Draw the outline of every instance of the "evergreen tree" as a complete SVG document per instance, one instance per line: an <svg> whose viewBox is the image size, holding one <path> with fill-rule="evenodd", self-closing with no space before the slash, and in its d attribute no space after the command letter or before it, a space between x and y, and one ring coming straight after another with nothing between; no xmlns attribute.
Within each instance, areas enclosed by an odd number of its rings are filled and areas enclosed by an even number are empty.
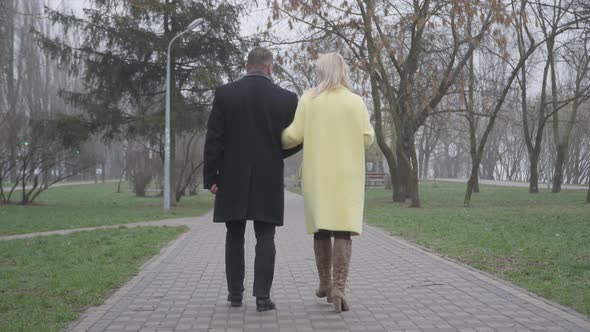
<svg viewBox="0 0 590 332"><path fill-rule="evenodd" d="M51 22L80 35L81 45L73 45L62 39L35 32L42 49L65 68L83 75L84 91L63 91L62 95L70 102L84 110L85 117L93 131L100 132L108 139L118 138L137 139L156 147L163 157L166 65L167 47L172 38L184 31L195 18L205 18L208 28L198 33L188 33L176 40L171 52L172 169L174 170L176 136L204 127L213 89L224 81L235 79L242 69L244 44L239 37L239 18L243 8L225 1L155 0L118 1L114 0L91 0L83 15L46 9Z"/></svg>

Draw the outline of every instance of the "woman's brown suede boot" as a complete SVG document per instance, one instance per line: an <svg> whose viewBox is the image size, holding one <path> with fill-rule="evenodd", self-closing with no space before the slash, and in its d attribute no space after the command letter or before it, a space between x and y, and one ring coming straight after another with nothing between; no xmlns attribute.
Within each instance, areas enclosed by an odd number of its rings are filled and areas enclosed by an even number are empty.
<svg viewBox="0 0 590 332"><path fill-rule="evenodd" d="M320 298L327 298L328 303L332 303L331 291L332 287L332 275L331 271L332 267L332 242L330 237L325 239L314 239L314 250L319 279L319 287L316 291L316 296Z"/></svg>
<svg viewBox="0 0 590 332"><path fill-rule="evenodd" d="M335 308L336 312L347 311L351 309L345 297L345 290L351 257L352 240L348 239L340 239L336 238L334 241L333 258L333 283L331 295Z"/></svg>

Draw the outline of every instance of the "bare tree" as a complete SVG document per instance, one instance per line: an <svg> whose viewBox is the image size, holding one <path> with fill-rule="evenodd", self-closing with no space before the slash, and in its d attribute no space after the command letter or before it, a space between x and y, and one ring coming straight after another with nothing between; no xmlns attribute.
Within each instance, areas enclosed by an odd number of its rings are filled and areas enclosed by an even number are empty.
<svg viewBox="0 0 590 332"><path fill-rule="evenodd" d="M580 106L590 97L590 84L588 75L590 66L589 44L590 40L587 32L580 38L570 41L564 45L565 51L563 58L567 64L573 71L573 90L566 102L571 102L571 107L569 117L562 128L560 121L560 112L556 111L553 115L553 124L554 138L557 154L555 161L552 192L557 193L561 191L564 174L564 166L567 159L570 145L572 131L576 122Z"/></svg>
<svg viewBox="0 0 590 332"><path fill-rule="evenodd" d="M555 46L559 37L569 31L578 29L579 23L587 18L587 14L582 15L572 14L572 8L573 2L564 2L560 0L555 0L551 3L539 0L530 3L530 8L535 17L537 24L541 27L546 53L541 83L541 90L540 99L536 107L530 107L529 102L528 89L528 74L526 65L522 66L519 76L519 81L521 96L521 108L523 124L524 137L529 158L529 193L538 193L539 171L539 159L541 154L545 129L548 119L567 104L557 101L557 81L555 71ZM515 30L518 49L521 57L525 52L527 36L532 34L529 24L531 21L528 17L527 2L522 0L520 20L516 21ZM552 88L552 102L547 102L547 92L549 80Z"/></svg>
<svg viewBox="0 0 590 332"><path fill-rule="evenodd" d="M590 112L579 112L577 120L571 135L571 140L568 155L568 159L566 162L566 171L564 179L564 183L583 184L590 179L588 178L590 170ZM579 107L583 109L588 109L588 101Z"/></svg>
<svg viewBox="0 0 590 332"><path fill-rule="evenodd" d="M202 152L198 150L195 146L203 146L197 143L204 137L204 131L195 130L193 133L184 137L180 137L177 144L185 150L181 153L176 153L184 159L180 162L176 162L181 166L177 176L176 193L176 199L177 203L187 192L187 189L192 188L196 188L198 185L198 178L197 174L203 165Z"/></svg>
<svg viewBox="0 0 590 332"><path fill-rule="evenodd" d="M409 196L412 207L419 207L418 174L419 168L415 145L415 134L430 115L435 114L435 110L454 83L473 52L493 25L504 23L504 6L499 3L451 1L417 1L395 5L388 1L367 0L328 2L315 0L274 2L274 19L287 18L291 24L301 24L309 28L309 35L302 38L307 41L323 38L332 38L336 40L340 50L348 56L356 69L363 71L369 82L373 105L377 142L389 164L394 189L393 196L394 201L405 201ZM477 17L477 31L468 37L463 31L468 17ZM391 118L394 125L394 143L389 142L390 135L385 132L387 125L385 113ZM309 41L311 55L317 54L317 48Z"/></svg>
<svg viewBox="0 0 590 332"><path fill-rule="evenodd" d="M34 126L32 137L32 141L25 145L19 153L19 165L18 169L21 188L21 197L20 204L25 205L34 202L37 197L52 185L72 177L84 170L93 167L96 163L92 155L80 159L80 151L71 148L65 147L59 142L61 138L54 128L50 128L46 123L41 123ZM64 172L54 172L57 166L62 166L65 170ZM10 201L10 194L6 199Z"/></svg>
<svg viewBox="0 0 590 332"><path fill-rule="evenodd" d="M472 54L469 58L469 63L467 67L468 79L467 96L464 96L465 109L467 113L466 118L469 125L469 136L470 148L469 150L473 168L475 167L475 163L479 162L477 155L477 142L476 133L478 125L478 119L475 114L475 80L474 55ZM480 191L479 184L479 179L476 174L476 177L473 181L473 191L477 193ZM468 16L468 29L470 36L472 33L472 18Z"/></svg>
<svg viewBox="0 0 590 332"><path fill-rule="evenodd" d="M38 17L42 9L42 2L38 0L3 0L0 10L0 44L2 50L0 60L0 148L0 200L5 203L10 202L18 186L21 190L21 204L29 204L54 183L73 176L93 163L81 159L78 145L87 138L89 128L85 126L81 118L68 116L74 110L65 107L57 92L63 84L70 84L75 78L57 69L57 65L42 54L31 32L32 28L49 33L49 23ZM8 190L4 190L3 184L10 182Z"/></svg>
<svg viewBox="0 0 590 332"><path fill-rule="evenodd" d="M431 116L424 124L419 132L418 155L420 174L420 178L425 179L429 177L430 161L432 158L433 153L439 141L441 132L444 128L445 120L441 119L444 115Z"/></svg>
<svg viewBox="0 0 590 332"><path fill-rule="evenodd" d="M18 137L19 119L17 114L18 92L20 88L22 80L22 66L14 65L18 58L19 60L18 64L22 63L22 57L17 56L15 51L17 27L15 17L15 8L16 2L13 0L9 0L4 3L4 9L7 19L5 24L6 30L3 48L6 55L5 71L3 70L6 76L4 80L5 84L6 108L6 113L5 120L8 124L8 132L6 144L9 148L8 157L11 164L16 165L16 138ZM16 174L15 167L11 168L10 178L12 182L16 182Z"/></svg>
<svg viewBox="0 0 590 332"><path fill-rule="evenodd" d="M532 34L527 29L527 42L522 42L528 44L524 47L525 51L519 53L515 64L511 64L512 70L501 84L503 86L500 90L496 100L494 100L493 105L489 114L489 119L478 145L476 153L476 160L472 163L472 167L467 186L464 202L464 206L469 206L471 202L471 198L477 179L481 160L487 140L493 128L499 113L502 108L507 96L511 89L513 81L515 80L521 69L525 65L526 61L541 44L535 40ZM512 20L518 27L525 19L525 11L512 11ZM499 34L497 38L500 48L506 47L505 43ZM526 5L526 1L524 0L521 9ZM507 58L506 54L501 58Z"/></svg>
<svg viewBox="0 0 590 332"><path fill-rule="evenodd" d="M525 154L526 147L522 135L522 125L518 120L519 113L513 112L508 114L507 119L501 119L500 127L502 128L500 135L500 141L501 151L499 151L499 167L503 173L497 175L495 178L501 179L505 179L509 181L521 181L525 179L522 175L523 162L523 158Z"/></svg>

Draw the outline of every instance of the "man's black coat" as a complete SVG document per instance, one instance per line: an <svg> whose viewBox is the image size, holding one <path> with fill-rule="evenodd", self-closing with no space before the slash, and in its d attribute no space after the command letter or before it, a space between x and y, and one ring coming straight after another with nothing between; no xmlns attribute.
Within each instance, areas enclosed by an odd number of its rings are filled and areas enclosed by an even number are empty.
<svg viewBox="0 0 590 332"><path fill-rule="evenodd" d="M297 95L276 85L266 76L257 74L248 75L237 81L217 88L209 120L204 151L204 187L209 190L216 183L219 188L215 201L214 222L221 222L243 220L256 220L271 223L278 226L283 225L284 209L284 200L283 159L297 152L300 148L283 152L281 145L281 133L293 120L298 100Z"/></svg>

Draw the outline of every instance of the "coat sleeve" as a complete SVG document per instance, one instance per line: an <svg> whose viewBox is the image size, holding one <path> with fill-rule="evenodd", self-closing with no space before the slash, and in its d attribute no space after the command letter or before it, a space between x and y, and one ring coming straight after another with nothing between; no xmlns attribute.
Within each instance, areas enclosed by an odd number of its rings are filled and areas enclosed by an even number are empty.
<svg viewBox="0 0 590 332"><path fill-rule="evenodd" d="M210 189L215 184L219 184L218 179L221 163L223 159L224 147L225 123L223 111L221 107L217 90L216 89L211 113L210 114L207 125L207 132L205 141L204 152L203 180L205 189Z"/></svg>
<svg viewBox="0 0 590 332"><path fill-rule="evenodd" d="M286 128L293 122L298 105L298 98L296 94L293 94L293 99L292 97L289 103L288 110L288 111L284 128ZM292 148L283 150L283 158L287 158L297 153L302 149L303 146L304 145L300 144Z"/></svg>
<svg viewBox="0 0 590 332"><path fill-rule="evenodd" d="M371 145L374 141L374 137L375 135L374 130L371 124L370 119L369 113L367 109L366 104L362 100L361 98L363 117L362 119L363 123L363 130L364 144L365 148L366 148Z"/></svg>
<svg viewBox="0 0 590 332"><path fill-rule="evenodd" d="M302 144L304 136L305 112L305 105L304 98L302 97L297 107L295 112L294 119L290 126L283 131L282 136L282 141L283 149L290 149L297 146Z"/></svg>

